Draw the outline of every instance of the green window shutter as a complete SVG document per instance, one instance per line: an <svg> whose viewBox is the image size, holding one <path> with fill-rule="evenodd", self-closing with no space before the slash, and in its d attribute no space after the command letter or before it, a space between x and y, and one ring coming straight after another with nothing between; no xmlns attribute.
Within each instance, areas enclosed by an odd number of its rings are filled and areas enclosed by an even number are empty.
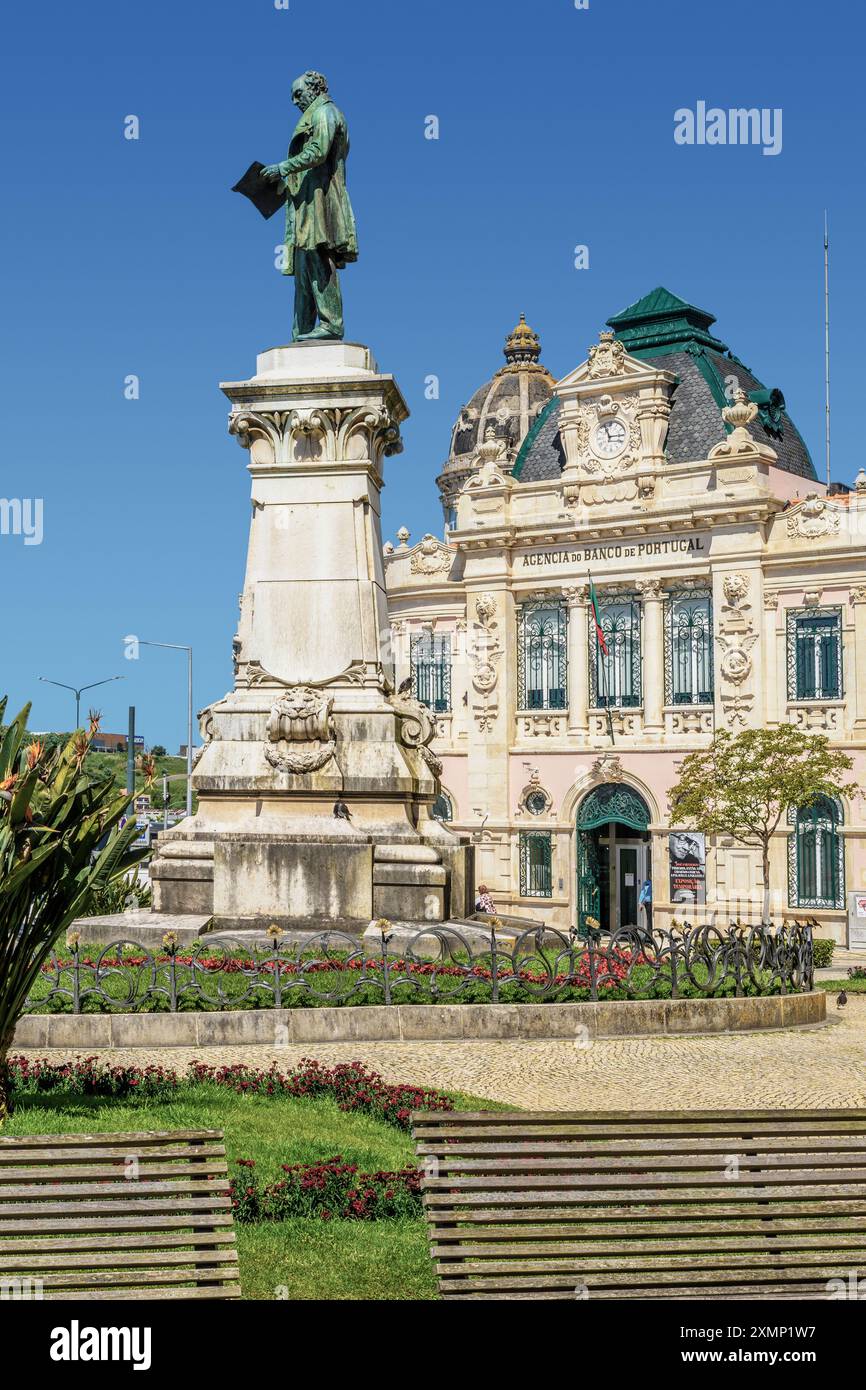
<svg viewBox="0 0 866 1390"><path fill-rule="evenodd" d="M801 903L814 901L816 893L816 844L814 831L811 822L807 820L801 825L799 833L798 888Z"/></svg>
<svg viewBox="0 0 866 1390"><path fill-rule="evenodd" d="M820 646L821 696L826 699L840 698L841 693L839 686L839 633L833 628L821 633Z"/></svg>
<svg viewBox="0 0 866 1390"><path fill-rule="evenodd" d="M810 631L798 622L796 633L796 699L803 699L815 698L813 637Z"/></svg>
<svg viewBox="0 0 866 1390"><path fill-rule="evenodd" d="M825 826L819 830L821 850L820 878L819 891L821 899L829 903L835 903L836 897L835 846L835 836L831 828Z"/></svg>

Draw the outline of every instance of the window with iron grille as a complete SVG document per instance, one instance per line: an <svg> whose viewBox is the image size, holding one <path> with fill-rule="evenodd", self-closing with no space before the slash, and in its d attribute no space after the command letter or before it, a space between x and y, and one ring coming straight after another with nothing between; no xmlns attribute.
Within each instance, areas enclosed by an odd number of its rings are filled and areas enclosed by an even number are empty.
<svg viewBox="0 0 866 1390"><path fill-rule="evenodd" d="M787 634L788 698L794 700L826 700L842 698L842 648L841 609L790 610L787 619Z"/></svg>
<svg viewBox="0 0 866 1390"><path fill-rule="evenodd" d="M550 834L541 832L521 832L519 838L520 874L520 897L552 897L552 842Z"/></svg>
<svg viewBox="0 0 866 1390"><path fill-rule="evenodd" d="M518 615L518 693L519 707L525 710L548 709L563 709L567 707L567 610L564 604L550 600L521 605Z"/></svg>
<svg viewBox="0 0 866 1390"><path fill-rule="evenodd" d="M606 652L602 651L601 643L593 623L590 641L590 664L591 700L594 707L635 707L641 704L641 606L636 596L620 595L605 598L602 594L599 598L599 616Z"/></svg>
<svg viewBox="0 0 866 1390"><path fill-rule="evenodd" d="M712 602L710 593L690 590L681 593L673 592L668 596L665 606L665 679L667 704L712 704L714 695L712 636Z"/></svg>
<svg viewBox="0 0 866 1390"><path fill-rule="evenodd" d="M446 634L421 633L413 635L410 644L410 666L413 697L435 712L449 711L451 707L451 653L450 636Z"/></svg>
<svg viewBox="0 0 866 1390"><path fill-rule="evenodd" d="M828 797L820 797L811 805L789 812L789 821L793 827L788 843L789 906L793 908L841 909L845 904L844 842L840 832L842 817L840 807Z"/></svg>

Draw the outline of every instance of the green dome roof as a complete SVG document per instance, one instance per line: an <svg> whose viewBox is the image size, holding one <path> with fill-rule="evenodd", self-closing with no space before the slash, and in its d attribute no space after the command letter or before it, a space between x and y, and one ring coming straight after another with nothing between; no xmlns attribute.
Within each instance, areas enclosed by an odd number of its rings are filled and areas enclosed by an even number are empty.
<svg viewBox="0 0 866 1390"><path fill-rule="evenodd" d="M727 431L720 412L730 401L738 385L760 409L749 430L756 440L776 450L778 468L814 481L817 477L809 451L788 413L781 389L767 387L711 330L715 316L659 286L606 321L630 355L677 374L665 449L669 461L676 463L706 458L712 448L723 440ZM555 396L529 431L515 462L513 476L523 483L558 477L565 459L558 428L559 400Z"/></svg>

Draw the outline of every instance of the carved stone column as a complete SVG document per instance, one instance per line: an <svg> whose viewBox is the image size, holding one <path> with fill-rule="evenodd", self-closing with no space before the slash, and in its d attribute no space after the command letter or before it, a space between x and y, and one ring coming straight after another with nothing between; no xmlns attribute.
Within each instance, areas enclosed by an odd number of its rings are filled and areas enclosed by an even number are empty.
<svg viewBox="0 0 866 1390"><path fill-rule="evenodd" d="M664 729L664 593L660 580L648 579L638 585L643 604L643 636L644 640L643 663L644 679L643 683L644 731L649 734L661 736Z"/></svg>
<svg viewBox="0 0 866 1390"><path fill-rule="evenodd" d="M779 675L778 671L777 632L778 590L765 589L763 595L764 619L764 672L765 720L768 725L778 724L780 717L779 691L778 684Z"/></svg>
<svg viewBox="0 0 866 1390"><path fill-rule="evenodd" d="M853 607L854 618L855 672L855 693L854 724L856 728L863 729L866 724L866 585L859 585L850 589L850 600Z"/></svg>
<svg viewBox="0 0 866 1390"><path fill-rule="evenodd" d="M568 605L568 733L584 739L588 733L589 681L588 660L588 614L589 588L586 584L564 589L563 593Z"/></svg>
<svg viewBox="0 0 866 1390"><path fill-rule="evenodd" d="M193 777L198 812L162 837L152 868L157 912L211 912L217 927L280 925L310 929L338 925L361 931L378 915L397 920L440 921L447 910L447 873L439 851L425 842L424 817L437 792L440 766L429 746L435 731L428 710L395 690L384 581L380 515L383 460L401 449L399 425L409 412L393 377L379 371L368 349L358 344L310 341L261 353L254 377L222 385L232 407L228 429L247 453L252 505L241 620L236 640L234 689L209 707L203 729L206 742Z"/></svg>

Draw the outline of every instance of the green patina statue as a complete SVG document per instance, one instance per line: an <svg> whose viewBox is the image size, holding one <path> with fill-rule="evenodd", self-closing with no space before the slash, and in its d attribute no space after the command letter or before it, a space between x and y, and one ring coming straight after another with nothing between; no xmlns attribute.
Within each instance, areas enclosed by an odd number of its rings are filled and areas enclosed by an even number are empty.
<svg viewBox="0 0 866 1390"><path fill-rule="evenodd" d="M293 340L344 338L342 299L337 270L358 258L354 216L346 187L345 166L349 148L348 130L343 114L330 99L324 75L308 70L293 82L291 95L302 114L293 134L286 161L262 168L261 178L281 183L287 193L284 274L295 276Z"/></svg>

